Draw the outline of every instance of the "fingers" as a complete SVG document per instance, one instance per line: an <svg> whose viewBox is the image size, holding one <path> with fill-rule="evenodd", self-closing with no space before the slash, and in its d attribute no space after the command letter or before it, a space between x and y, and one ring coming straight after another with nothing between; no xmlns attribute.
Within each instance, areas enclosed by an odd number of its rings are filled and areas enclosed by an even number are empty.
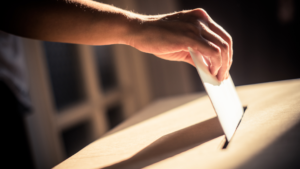
<svg viewBox="0 0 300 169"><path fill-rule="evenodd" d="M210 23L209 21L209 25L210 29L223 38L229 45L229 67L227 72L226 75L225 79L228 79L229 75L229 70L231 67L233 60L233 44L231 36L220 26L213 21L211 21Z"/></svg>
<svg viewBox="0 0 300 169"><path fill-rule="evenodd" d="M221 50L221 54L222 64L217 74L217 77L219 81L221 81L225 79L227 75L226 75L229 69L229 46L227 42L225 41L218 35L205 26L201 21L200 24L201 25L203 29L201 32L202 37L203 37L214 44L218 46Z"/></svg>
<svg viewBox="0 0 300 169"><path fill-rule="evenodd" d="M156 45L152 52L160 57L165 59L170 60L184 61L193 65L194 65L193 61L189 54L185 54L183 53L188 52L187 48L190 47L202 53L203 56L207 56L210 62L209 67L211 74L217 77L220 82L229 76L229 69L232 62L232 41L230 35L222 28L212 21L206 12L202 9L194 9L196 10L184 11L168 15L164 18L168 21L177 21L175 22L165 22L165 20L157 20L162 22L150 22L153 23L159 23L159 26L164 26L163 29L157 29L159 30L163 30L165 36L160 36L160 40L164 40L167 47L161 47L160 45Z"/></svg>
<svg viewBox="0 0 300 169"><path fill-rule="evenodd" d="M206 12L205 10L201 9L195 9L190 12L194 15L197 16L198 20L200 20L201 27L205 29L201 32L201 35L209 41L210 41L220 47L222 55L222 59L223 63L221 68L219 71L218 75L218 79L221 81L228 77L230 68L232 63L232 56L233 52L232 47L232 39L230 35L220 26L214 22ZM223 42L225 41L226 43Z"/></svg>
<svg viewBox="0 0 300 169"><path fill-rule="evenodd" d="M208 23L209 28L214 32L217 34L228 43L229 47L229 68L231 67L233 58L233 45L231 36L220 26L214 22L214 21L210 19L210 21Z"/></svg>
<svg viewBox="0 0 300 169"><path fill-rule="evenodd" d="M203 38L198 38L200 39L195 40L193 44L193 45L189 46L196 50L200 51L203 55L209 57L210 59L211 64L210 65L210 71L213 76L215 76L219 73L218 72L222 65L222 61L221 50L217 45Z"/></svg>

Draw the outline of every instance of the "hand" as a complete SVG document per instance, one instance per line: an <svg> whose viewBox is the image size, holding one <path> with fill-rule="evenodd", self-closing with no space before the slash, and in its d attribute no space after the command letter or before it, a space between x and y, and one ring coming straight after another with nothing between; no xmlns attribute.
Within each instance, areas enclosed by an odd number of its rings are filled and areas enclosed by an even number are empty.
<svg viewBox="0 0 300 169"><path fill-rule="evenodd" d="M193 10L177 12L172 14L147 17L140 17L138 24L132 24L132 32L127 37L126 43L131 46L135 47L139 50L147 53L151 53L163 59L175 61L183 61L195 66L193 61L188 51L188 46L202 53L210 63L210 71L212 75L217 76L218 80L221 81L228 78L229 74L229 70L232 63L232 40L230 35L221 27L215 23L203 9L195 9Z"/></svg>

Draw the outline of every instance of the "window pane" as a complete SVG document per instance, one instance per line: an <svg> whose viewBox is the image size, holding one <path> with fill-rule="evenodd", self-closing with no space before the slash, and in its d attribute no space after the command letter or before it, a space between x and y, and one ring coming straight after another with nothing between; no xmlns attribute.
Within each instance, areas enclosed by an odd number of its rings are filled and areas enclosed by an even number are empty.
<svg viewBox="0 0 300 169"><path fill-rule="evenodd" d="M116 76L114 66L113 57L111 49L111 46L96 46L95 48L94 46L96 65L97 63L97 70L99 82L100 85L101 83L101 87L104 92L107 92L108 90L117 86Z"/></svg>
<svg viewBox="0 0 300 169"><path fill-rule="evenodd" d="M64 131L61 133L67 157L69 157L71 156L80 150L93 141L94 141L91 136L91 132L90 134L91 129L90 122L88 121L81 123Z"/></svg>
<svg viewBox="0 0 300 169"><path fill-rule="evenodd" d="M65 107L83 100L83 91L82 87L78 56L76 45L63 43L44 42L44 46L48 68L48 71L50 75L50 79L56 107L59 110Z"/></svg>
<svg viewBox="0 0 300 169"><path fill-rule="evenodd" d="M108 119L109 125L109 129L112 129L113 128L122 122L124 119L122 112L122 108L120 104L117 104L117 105L110 107L107 109L106 115Z"/></svg>

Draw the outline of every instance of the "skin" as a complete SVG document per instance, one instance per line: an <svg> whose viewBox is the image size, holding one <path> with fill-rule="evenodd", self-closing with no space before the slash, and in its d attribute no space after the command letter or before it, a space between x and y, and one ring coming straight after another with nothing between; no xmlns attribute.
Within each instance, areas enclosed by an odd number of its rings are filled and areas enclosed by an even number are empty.
<svg viewBox="0 0 300 169"><path fill-rule="evenodd" d="M42 1L34 0L30 0L24 1L20 0L5 2L0 8L1 30L16 35L40 40L80 44L93 45L126 44L134 47L140 51L153 54L163 59L175 61L182 61L194 65L191 57L188 51L188 46L202 53L205 57L209 64L211 73L221 81L228 78L230 67L232 63L232 38L222 27L215 23L203 9L198 9L182 11L168 14L147 16L134 13L127 11L108 5L87 0L46 0Z"/></svg>

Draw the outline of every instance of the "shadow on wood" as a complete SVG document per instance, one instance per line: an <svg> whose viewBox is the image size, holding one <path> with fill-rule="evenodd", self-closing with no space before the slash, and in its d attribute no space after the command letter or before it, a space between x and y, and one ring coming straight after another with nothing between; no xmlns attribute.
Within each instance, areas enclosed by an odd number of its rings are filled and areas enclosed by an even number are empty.
<svg viewBox="0 0 300 169"><path fill-rule="evenodd" d="M101 137L103 138L118 132L136 124L140 123L144 121L152 118L175 108L183 105L192 101L206 96L206 92L201 92L203 93L199 93L185 96L177 96L168 98L167 100L163 99L164 101L162 104L159 100L153 103L152 104L147 110L147 108L133 117L117 126L117 127L111 130Z"/></svg>
<svg viewBox="0 0 300 169"><path fill-rule="evenodd" d="M300 145L299 147L300 139L300 120L296 125L286 132L285 134L281 136L274 142L264 149L262 151L247 162L238 167L239 168L243 169L266 168L273 168L271 169L280 168L300 168L300 164L299 160L300 154Z"/></svg>
<svg viewBox="0 0 300 169"><path fill-rule="evenodd" d="M182 152L186 151L201 144L213 139L224 134L220 124L217 117L215 117L210 119L188 127L174 132L166 135L153 142L153 143L146 147L130 158L121 162L105 167L105 169L126 168L142 168L178 154Z"/></svg>

